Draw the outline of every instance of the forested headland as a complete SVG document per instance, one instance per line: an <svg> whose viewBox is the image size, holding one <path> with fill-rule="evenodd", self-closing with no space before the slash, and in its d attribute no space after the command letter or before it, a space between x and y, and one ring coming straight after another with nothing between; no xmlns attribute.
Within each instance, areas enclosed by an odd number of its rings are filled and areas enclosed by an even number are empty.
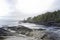
<svg viewBox="0 0 60 40"><path fill-rule="evenodd" d="M50 25L56 26L60 26L60 10L56 10L58 11L51 12L47 12L43 14L36 16L35 15L32 19L32 17L28 17L26 21L28 22L35 23L43 25L45 25L52 26Z"/></svg>

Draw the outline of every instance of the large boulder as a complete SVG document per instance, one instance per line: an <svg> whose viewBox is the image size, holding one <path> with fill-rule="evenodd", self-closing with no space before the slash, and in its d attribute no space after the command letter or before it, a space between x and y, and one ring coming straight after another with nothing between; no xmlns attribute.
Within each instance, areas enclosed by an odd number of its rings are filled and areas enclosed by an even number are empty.
<svg viewBox="0 0 60 40"><path fill-rule="evenodd" d="M43 40L60 40L60 35L57 33L51 32L47 32L40 38Z"/></svg>
<svg viewBox="0 0 60 40"><path fill-rule="evenodd" d="M11 36L13 34L11 32L2 28L0 28L0 36Z"/></svg>

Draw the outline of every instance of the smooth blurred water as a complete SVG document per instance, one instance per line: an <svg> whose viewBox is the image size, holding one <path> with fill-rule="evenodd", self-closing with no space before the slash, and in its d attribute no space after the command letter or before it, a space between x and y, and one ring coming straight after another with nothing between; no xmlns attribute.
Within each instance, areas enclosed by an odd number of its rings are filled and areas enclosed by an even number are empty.
<svg viewBox="0 0 60 40"><path fill-rule="evenodd" d="M0 20L0 26L5 25L15 26L18 25L18 21L16 20Z"/></svg>
<svg viewBox="0 0 60 40"><path fill-rule="evenodd" d="M38 29L46 27L43 25L39 25L31 23L21 23L20 25L24 26L31 29Z"/></svg>

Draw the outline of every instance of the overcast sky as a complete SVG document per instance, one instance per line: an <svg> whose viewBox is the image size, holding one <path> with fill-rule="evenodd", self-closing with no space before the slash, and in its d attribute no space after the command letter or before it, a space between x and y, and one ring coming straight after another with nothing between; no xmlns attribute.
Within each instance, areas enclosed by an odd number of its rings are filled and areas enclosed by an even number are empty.
<svg viewBox="0 0 60 40"><path fill-rule="evenodd" d="M52 11L60 9L60 0L0 0L0 19L5 19L9 20L10 19L14 20L15 19L19 19L20 20L25 18L30 17L36 16L48 11Z"/></svg>

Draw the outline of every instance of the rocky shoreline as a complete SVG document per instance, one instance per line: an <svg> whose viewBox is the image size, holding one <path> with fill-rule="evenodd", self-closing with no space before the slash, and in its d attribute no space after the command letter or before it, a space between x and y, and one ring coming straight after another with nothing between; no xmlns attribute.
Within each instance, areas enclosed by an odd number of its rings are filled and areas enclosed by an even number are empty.
<svg viewBox="0 0 60 40"><path fill-rule="evenodd" d="M60 23L52 22L29 22L27 23L32 23L41 25L50 26L55 26L60 27Z"/></svg>
<svg viewBox="0 0 60 40"><path fill-rule="evenodd" d="M35 30L31 29L27 28L28 27L20 26L15 26L11 27L4 27L0 28L0 37L3 36L17 36L17 34L27 35L25 36L33 38L33 40L60 40L60 35L56 33L44 30L45 29L40 30L34 29ZM12 30L13 30L13 31L12 32Z"/></svg>

